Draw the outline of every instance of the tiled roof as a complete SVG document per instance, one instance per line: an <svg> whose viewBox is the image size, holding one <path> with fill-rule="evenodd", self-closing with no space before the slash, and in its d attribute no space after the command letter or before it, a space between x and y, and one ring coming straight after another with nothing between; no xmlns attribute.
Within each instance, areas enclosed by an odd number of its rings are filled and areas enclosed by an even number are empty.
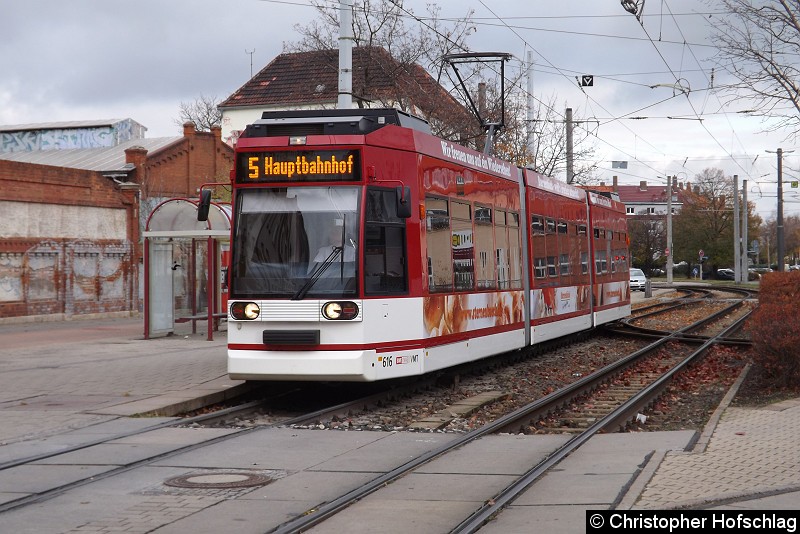
<svg viewBox="0 0 800 534"><path fill-rule="evenodd" d="M229 108L263 106L284 106L335 103L338 97L338 49L330 50L280 54L251 79L220 104L219 108ZM355 47L353 51L353 88L354 100L361 98L367 101L367 107L384 106L388 103L402 101L407 105L415 106L427 114L433 107L449 103L460 108L460 112L465 112L464 108L419 65L399 63L385 49L378 47Z"/></svg>
<svg viewBox="0 0 800 534"><path fill-rule="evenodd" d="M666 185L662 186L657 186L647 185L643 187L640 185L617 185L617 191L621 201L626 204L633 203L641 203L645 204L660 203L667 203ZM673 190L677 196L678 202L682 202L682 191L678 189Z"/></svg>

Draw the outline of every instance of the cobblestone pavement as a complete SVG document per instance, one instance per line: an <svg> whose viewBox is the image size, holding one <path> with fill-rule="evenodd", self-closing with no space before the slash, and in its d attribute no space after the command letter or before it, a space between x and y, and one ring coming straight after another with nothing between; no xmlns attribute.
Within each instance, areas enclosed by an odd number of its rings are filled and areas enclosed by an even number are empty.
<svg viewBox="0 0 800 534"><path fill-rule="evenodd" d="M704 452L671 452L667 454L635 504L635 508L657 509L699 506L703 504L784 490L795 491L800 490L800 398L761 408L727 408L715 430L708 447Z"/></svg>

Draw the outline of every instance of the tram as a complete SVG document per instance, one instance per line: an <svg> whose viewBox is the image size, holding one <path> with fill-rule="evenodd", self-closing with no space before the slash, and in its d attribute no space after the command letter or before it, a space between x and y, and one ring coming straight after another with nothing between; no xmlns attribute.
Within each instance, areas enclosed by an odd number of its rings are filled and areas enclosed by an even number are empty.
<svg viewBox="0 0 800 534"><path fill-rule="evenodd" d="M263 380L374 381L423 374L584 330L629 315L628 244L624 205L608 197L581 189L431 135L427 122L394 109L342 109L267 112L240 135L235 150L231 260L228 275L228 373L232 379Z"/></svg>

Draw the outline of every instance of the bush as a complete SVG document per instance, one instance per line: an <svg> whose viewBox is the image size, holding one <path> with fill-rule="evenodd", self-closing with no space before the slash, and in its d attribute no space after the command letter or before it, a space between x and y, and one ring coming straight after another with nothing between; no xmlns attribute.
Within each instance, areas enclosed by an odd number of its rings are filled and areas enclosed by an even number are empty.
<svg viewBox="0 0 800 534"><path fill-rule="evenodd" d="M759 366L764 375L772 379L776 387L785 387L800 380L800 316L797 305L800 294L800 270L780 273L767 273L762 276L760 284L759 305L751 317L748 328L754 345L754 365Z"/></svg>

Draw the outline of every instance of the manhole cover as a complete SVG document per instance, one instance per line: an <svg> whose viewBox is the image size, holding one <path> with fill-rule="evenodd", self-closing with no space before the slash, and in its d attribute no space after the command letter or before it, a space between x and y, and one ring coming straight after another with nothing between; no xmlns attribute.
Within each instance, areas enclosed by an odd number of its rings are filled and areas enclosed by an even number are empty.
<svg viewBox="0 0 800 534"><path fill-rule="evenodd" d="M265 485L271 482L271 478L263 475L257 474L237 472L215 472L213 473L199 473L178 476L166 480L164 484L172 487L202 489L218 489L241 488Z"/></svg>

